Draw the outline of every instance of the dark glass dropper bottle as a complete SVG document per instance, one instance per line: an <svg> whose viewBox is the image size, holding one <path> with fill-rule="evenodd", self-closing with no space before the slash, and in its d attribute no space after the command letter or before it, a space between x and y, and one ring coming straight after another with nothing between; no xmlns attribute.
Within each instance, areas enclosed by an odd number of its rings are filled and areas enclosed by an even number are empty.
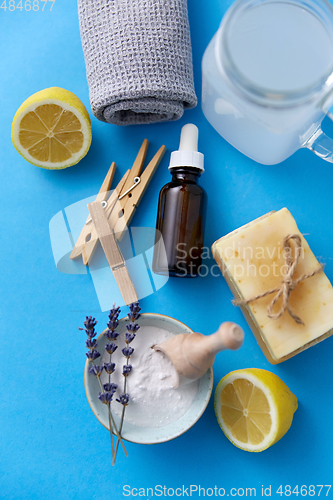
<svg viewBox="0 0 333 500"><path fill-rule="evenodd" d="M203 155L198 152L198 128L192 124L187 124L182 129L179 150L172 153L169 167L173 179L160 190L156 229L156 238L153 262L153 271L157 274L179 277L195 277L199 275L202 262L204 224L205 214L205 192L198 184L198 180L203 170Z"/></svg>

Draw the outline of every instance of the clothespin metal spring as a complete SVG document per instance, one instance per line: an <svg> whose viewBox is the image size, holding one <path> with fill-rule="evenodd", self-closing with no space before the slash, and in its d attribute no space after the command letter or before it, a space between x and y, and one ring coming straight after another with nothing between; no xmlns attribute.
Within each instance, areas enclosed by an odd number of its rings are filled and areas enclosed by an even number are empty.
<svg viewBox="0 0 333 500"><path fill-rule="evenodd" d="M117 199L120 200L124 197L131 191L139 184L141 180L140 177L134 177L134 184L124 193ZM102 201L101 204L104 209L108 206L108 202L106 201ZM92 220L92 218L89 218L86 222L86 224L89 224Z"/></svg>

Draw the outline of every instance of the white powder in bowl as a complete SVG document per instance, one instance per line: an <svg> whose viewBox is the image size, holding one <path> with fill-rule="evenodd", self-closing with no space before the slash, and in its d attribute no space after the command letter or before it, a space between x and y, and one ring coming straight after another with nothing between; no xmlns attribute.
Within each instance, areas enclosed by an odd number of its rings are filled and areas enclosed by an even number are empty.
<svg viewBox="0 0 333 500"><path fill-rule="evenodd" d="M135 350L130 359L132 370L127 379L127 387L126 391L130 397L130 401L125 413L125 421L140 427L162 427L177 420L186 413L191 406L198 391L199 381L194 381L178 389L173 388L176 372L171 362L163 353L155 351L152 347L174 336L173 334L164 329L147 326L142 326L138 331L135 338L130 345ZM126 346L124 340L125 334L120 334L116 342L118 348L112 356L112 362L116 363L116 371L111 377L111 382L118 384L118 389L113 399L112 410L120 416L123 406L115 400L123 390L124 378L122 374L122 368L126 361L121 349ZM105 351L102 362L109 362L109 355ZM107 383L108 375L103 371L102 383Z"/></svg>

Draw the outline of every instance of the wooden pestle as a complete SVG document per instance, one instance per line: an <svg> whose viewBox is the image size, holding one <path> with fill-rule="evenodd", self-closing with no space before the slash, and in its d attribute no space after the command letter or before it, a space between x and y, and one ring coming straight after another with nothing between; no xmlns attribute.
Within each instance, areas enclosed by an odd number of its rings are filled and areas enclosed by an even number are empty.
<svg viewBox="0 0 333 500"><path fill-rule="evenodd" d="M173 387L176 388L199 378L204 375L213 364L217 353L223 350L236 350L240 348L244 340L244 333L240 326L231 322L223 322L216 333L208 336L196 332L191 334L179 334L158 345L154 345L154 349L163 353L170 359L174 366L177 373L177 377Z"/></svg>

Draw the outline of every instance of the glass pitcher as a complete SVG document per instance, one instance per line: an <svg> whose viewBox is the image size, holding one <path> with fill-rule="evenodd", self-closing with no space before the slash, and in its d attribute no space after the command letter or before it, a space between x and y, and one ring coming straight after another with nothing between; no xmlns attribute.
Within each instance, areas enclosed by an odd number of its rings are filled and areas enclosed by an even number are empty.
<svg viewBox="0 0 333 500"><path fill-rule="evenodd" d="M327 161L333 162L333 141L321 131L321 122L327 113L333 120L333 111L330 107L333 103L333 7L325 0L237 0L229 9L223 18L219 28L205 51L202 63L203 85L202 106L205 116L222 137L244 154L262 164L279 164L303 146L308 148Z"/></svg>

